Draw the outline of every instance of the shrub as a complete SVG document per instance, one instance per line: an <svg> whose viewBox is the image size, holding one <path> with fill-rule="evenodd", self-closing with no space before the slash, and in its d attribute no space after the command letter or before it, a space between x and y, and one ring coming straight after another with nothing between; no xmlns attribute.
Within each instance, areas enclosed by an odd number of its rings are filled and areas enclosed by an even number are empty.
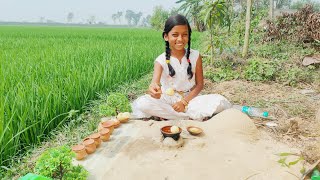
<svg viewBox="0 0 320 180"><path fill-rule="evenodd" d="M248 64L245 68L244 76L247 80L254 81L261 81L274 80L276 72L277 72L278 68L278 64L274 61L263 62L262 60L256 59L250 59L248 60Z"/></svg>
<svg viewBox="0 0 320 180"><path fill-rule="evenodd" d="M69 147L65 146L60 146L62 147L54 148L50 149L44 152L39 158L36 163L35 169L35 173L48 177L50 177L56 179L62 179L71 180L73 179L84 180L88 177L88 172L81 166L80 165L76 166L72 165L72 158L74 154Z"/></svg>
<svg viewBox="0 0 320 180"><path fill-rule="evenodd" d="M312 72L317 70L315 66L308 66L307 68L299 67L293 67L287 70L288 71L283 71L279 72L279 79L281 82L285 82L285 84L292 86L296 86L298 82L312 83L315 79L315 73Z"/></svg>
<svg viewBox="0 0 320 180"><path fill-rule="evenodd" d="M121 93L111 93L107 98L106 103L100 105L99 108L99 114L103 116L113 116L117 115L120 112L132 112L130 102L126 95Z"/></svg>

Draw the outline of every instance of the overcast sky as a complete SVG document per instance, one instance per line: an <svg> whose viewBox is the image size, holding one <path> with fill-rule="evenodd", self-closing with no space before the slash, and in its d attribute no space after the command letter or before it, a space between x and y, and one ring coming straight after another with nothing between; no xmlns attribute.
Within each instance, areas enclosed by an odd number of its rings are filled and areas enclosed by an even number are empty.
<svg viewBox="0 0 320 180"><path fill-rule="evenodd" d="M25 21L30 22L39 22L41 17L45 17L45 20L49 19L58 22L67 22L67 16L69 12L74 12L74 18L73 22L86 22L90 16L95 16L96 22L105 22L109 24L113 23L113 22L110 16L118 11L125 11L128 9L130 9L137 13L137 12L141 11L144 17L145 16L152 13L153 8L158 5L162 6L166 9L170 9L173 7L179 7L174 3L178 0L0 0L0 21L12 21L21 22Z"/></svg>

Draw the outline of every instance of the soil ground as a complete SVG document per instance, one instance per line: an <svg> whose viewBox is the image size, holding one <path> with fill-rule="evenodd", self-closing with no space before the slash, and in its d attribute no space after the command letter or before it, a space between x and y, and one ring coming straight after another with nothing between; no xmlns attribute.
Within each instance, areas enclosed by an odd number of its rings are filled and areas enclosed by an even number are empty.
<svg viewBox="0 0 320 180"><path fill-rule="evenodd" d="M320 85L301 85L297 88L286 86L272 82L273 83L250 82L237 80L214 83L208 80L205 80L205 87L202 92L203 94L216 93L223 95L234 104L248 105L251 106L260 107L268 111L273 118L273 119L252 118L258 129L267 133L272 137L279 141L287 144L291 147L297 148L301 150L301 154L308 163L313 163L320 159L320 95ZM270 121L274 122L278 125L275 127L269 127L264 124Z"/></svg>

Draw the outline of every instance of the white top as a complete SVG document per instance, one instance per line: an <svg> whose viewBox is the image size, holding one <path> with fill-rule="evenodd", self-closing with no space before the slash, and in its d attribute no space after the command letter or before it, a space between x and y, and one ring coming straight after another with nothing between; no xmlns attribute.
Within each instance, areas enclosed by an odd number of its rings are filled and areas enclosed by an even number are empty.
<svg viewBox="0 0 320 180"><path fill-rule="evenodd" d="M166 60L165 53L163 53L156 58L155 62L156 62L160 63L163 69L163 70L160 81L161 85L162 92L165 92L166 89L171 88L172 88L177 91L181 91L185 92L190 90L195 84L195 75L196 63L199 56L199 51L191 49L190 48L190 53L189 57L192 67L193 76L190 80L187 71L189 64L185 55L184 57L183 57L180 65L180 61L177 58L170 56L170 63L173 68L175 71L175 76L171 77L169 74L169 69L167 63L166 65Z"/></svg>

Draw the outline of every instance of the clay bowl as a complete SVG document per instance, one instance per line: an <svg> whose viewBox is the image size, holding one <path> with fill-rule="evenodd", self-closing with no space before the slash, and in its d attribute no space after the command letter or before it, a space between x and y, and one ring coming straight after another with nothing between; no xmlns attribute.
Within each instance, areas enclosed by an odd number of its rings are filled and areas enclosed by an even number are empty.
<svg viewBox="0 0 320 180"><path fill-rule="evenodd" d="M115 119L113 120L114 124L114 128L118 128L121 124L119 120Z"/></svg>
<svg viewBox="0 0 320 180"><path fill-rule="evenodd" d="M169 137L173 138L176 142L179 138L180 137L180 133L182 132L182 130L179 126L179 132L177 133L171 133L171 132L170 128L173 126L165 126L161 128L161 132L164 138Z"/></svg>
<svg viewBox="0 0 320 180"><path fill-rule="evenodd" d="M87 153L84 145L80 144L78 145L76 145L72 146L73 153L74 151L76 155L77 156L75 156L77 160L81 160L85 158L87 155Z"/></svg>
<svg viewBox="0 0 320 180"><path fill-rule="evenodd" d="M99 124L99 126L98 130L100 130L104 128L108 128L110 130L110 134L112 134L112 132L113 132L115 127L114 126L114 121L110 120L103 122Z"/></svg>
<svg viewBox="0 0 320 180"><path fill-rule="evenodd" d="M94 133L92 134L87 138L85 139L88 139L89 138L94 140L97 148L98 147L99 147L101 143L100 135L101 136L99 133Z"/></svg>
<svg viewBox="0 0 320 180"><path fill-rule="evenodd" d="M93 153L94 151L95 153L96 148L95 141L92 139L86 139L83 141L83 145L85 145L86 152L89 154Z"/></svg>
<svg viewBox="0 0 320 180"><path fill-rule="evenodd" d="M125 123L129 121L129 118L125 118L124 119L120 119L118 120L122 123Z"/></svg>
<svg viewBox="0 0 320 180"><path fill-rule="evenodd" d="M110 130L108 128L104 128L99 131L99 132L101 136L102 137L100 137L103 142L104 140L104 142L109 140L110 136Z"/></svg>
<svg viewBox="0 0 320 180"><path fill-rule="evenodd" d="M189 126L188 128L187 126L187 131L192 135L198 135L202 133L203 131L201 128L193 126Z"/></svg>

